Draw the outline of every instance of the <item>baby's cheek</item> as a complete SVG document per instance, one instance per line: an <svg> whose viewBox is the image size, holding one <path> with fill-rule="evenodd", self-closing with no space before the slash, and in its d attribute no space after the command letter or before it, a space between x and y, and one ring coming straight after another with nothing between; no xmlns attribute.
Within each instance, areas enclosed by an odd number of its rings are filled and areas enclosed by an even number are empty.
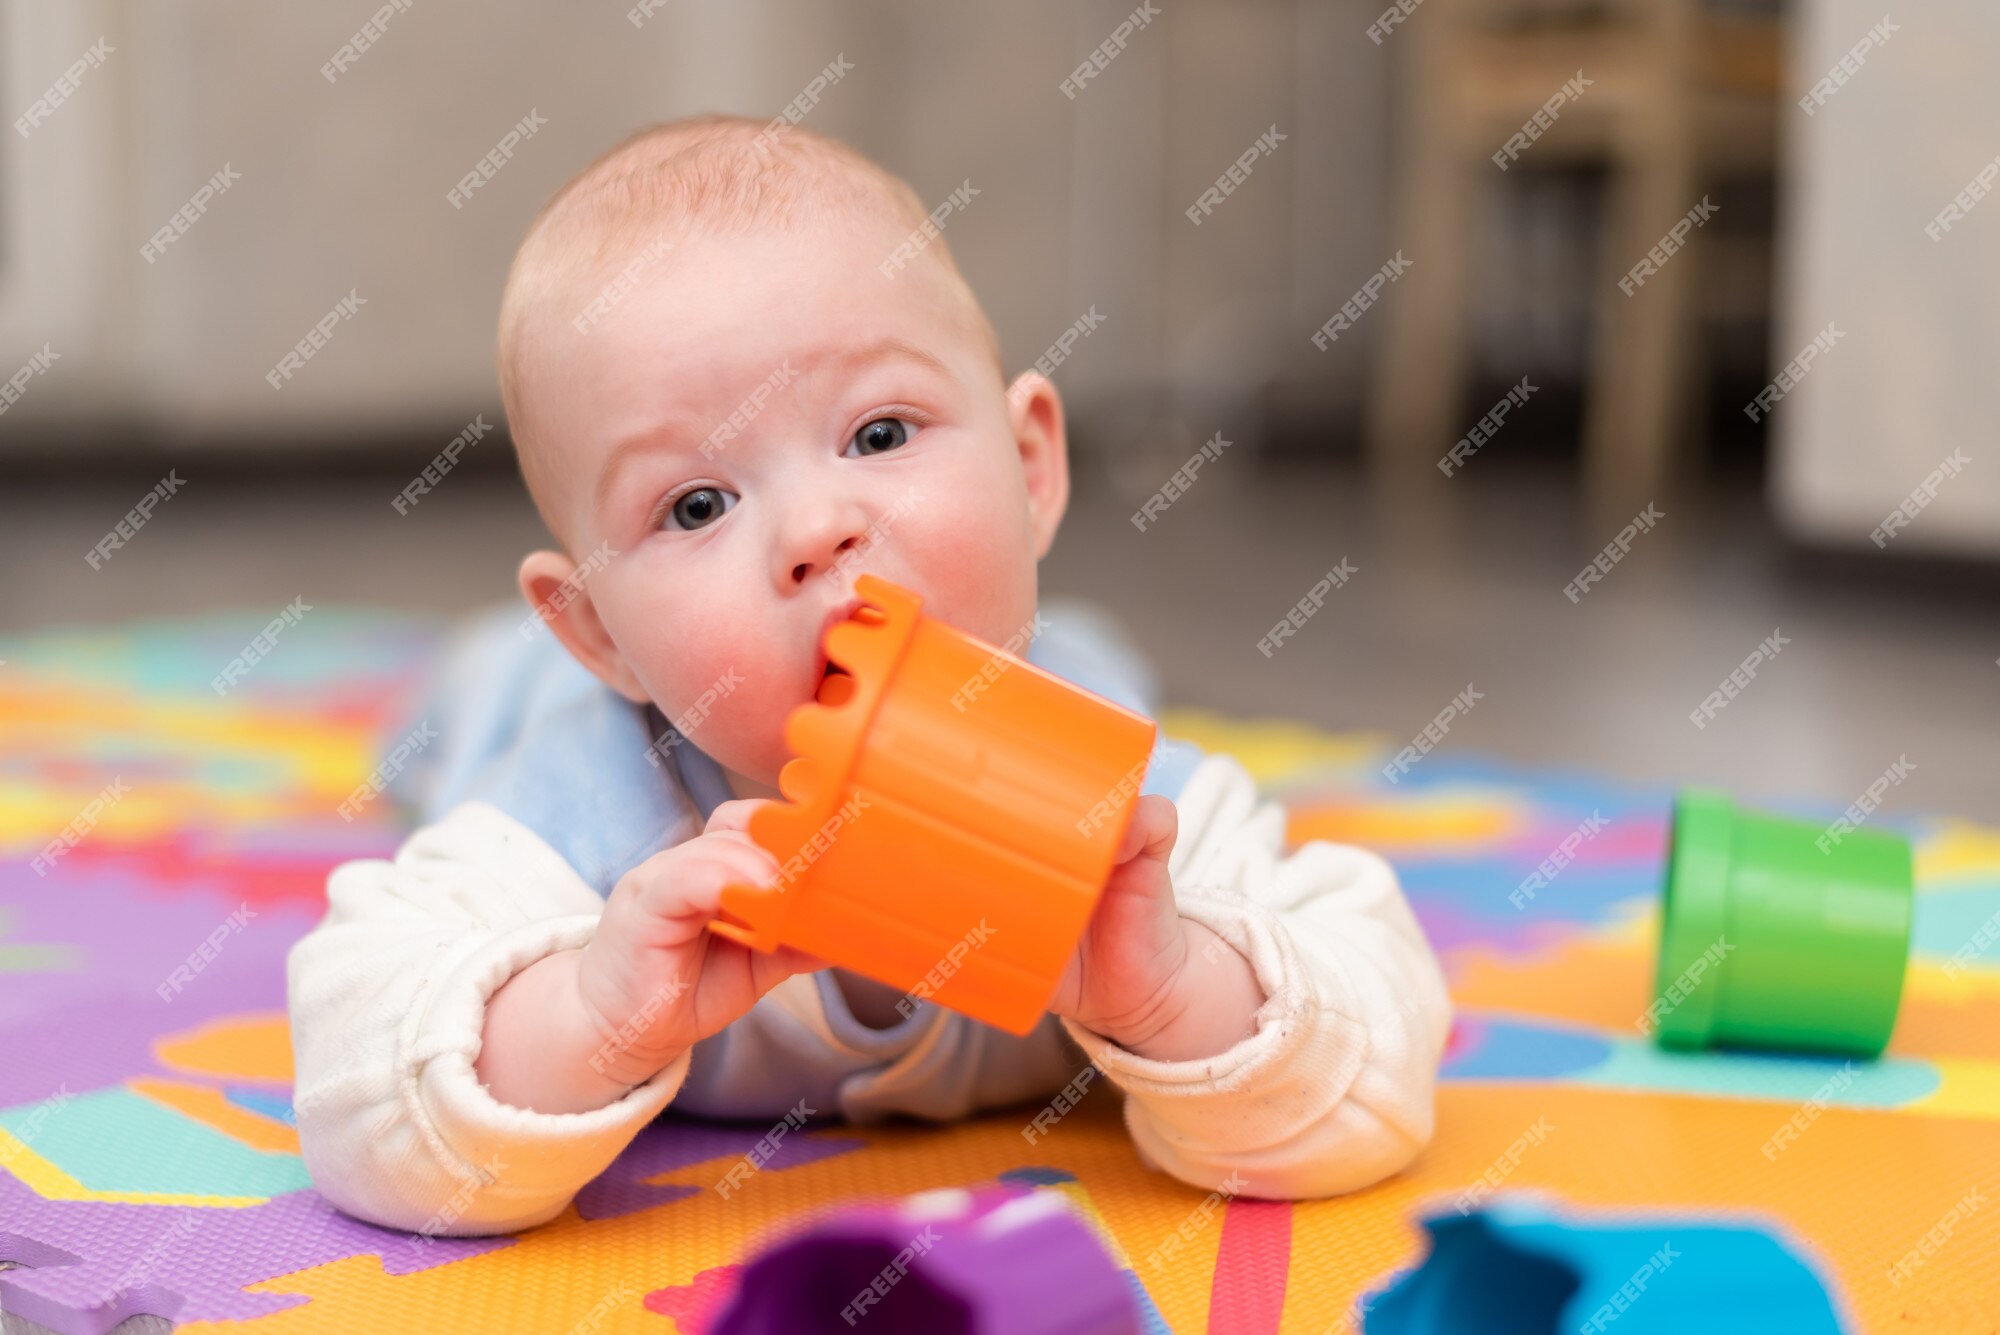
<svg viewBox="0 0 2000 1335"><path fill-rule="evenodd" d="M728 637L662 646L659 675L647 678L662 713L697 747L741 772L768 778L783 761L782 724L792 702L784 697L787 670L796 677L801 667L778 662L767 648Z"/></svg>
<svg viewBox="0 0 2000 1335"><path fill-rule="evenodd" d="M993 505L966 508L925 528L922 550L910 553L927 593L925 611L993 643L1003 643L1029 620L1035 607L1035 560L1027 527Z"/></svg>
<svg viewBox="0 0 2000 1335"><path fill-rule="evenodd" d="M689 643L684 636L681 643L662 646L663 671L656 679L660 689L654 700L671 719L681 712L694 711L733 719L747 703L775 690L778 665L770 661L769 650L730 640L705 640Z"/></svg>

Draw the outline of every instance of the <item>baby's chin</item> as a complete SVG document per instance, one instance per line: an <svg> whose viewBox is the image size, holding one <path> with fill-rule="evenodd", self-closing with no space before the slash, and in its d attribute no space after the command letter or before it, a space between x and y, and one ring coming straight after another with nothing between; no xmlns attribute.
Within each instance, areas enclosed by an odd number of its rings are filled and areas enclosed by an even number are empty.
<svg viewBox="0 0 2000 1335"><path fill-rule="evenodd" d="M831 704L841 700L851 687L845 680L829 687L823 677L811 697L802 696L788 701L774 701L762 707L763 719L754 738L732 737L726 751L734 760L719 755L715 758L737 777L777 792L780 771L795 757L784 739L785 724L792 712L809 698L822 699ZM827 674L834 678L846 678L847 673L833 666Z"/></svg>
<svg viewBox="0 0 2000 1335"><path fill-rule="evenodd" d="M754 740L745 738L732 739L736 745L721 745L711 756L724 770L732 790L737 796L778 797L779 773L792 757L783 740L781 714L775 726ZM701 745L699 735L691 739Z"/></svg>
<svg viewBox="0 0 2000 1335"><path fill-rule="evenodd" d="M770 669L757 673L732 669L718 672L711 687L691 692L684 685L664 692L648 688L648 694L669 727L722 768L733 787L754 786L776 792L780 772L792 757L785 738L786 723L793 711L815 695L819 682L806 683L815 665L807 664L796 670L783 689L774 689L776 673Z"/></svg>

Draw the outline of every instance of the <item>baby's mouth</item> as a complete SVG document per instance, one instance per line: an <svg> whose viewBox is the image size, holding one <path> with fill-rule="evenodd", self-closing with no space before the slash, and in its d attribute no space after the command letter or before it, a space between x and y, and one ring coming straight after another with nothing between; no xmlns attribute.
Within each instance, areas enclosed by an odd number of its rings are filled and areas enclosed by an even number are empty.
<svg viewBox="0 0 2000 1335"><path fill-rule="evenodd" d="M830 705L836 704L847 698L853 688L853 680L850 674L829 660L824 665L821 675L815 689L814 696L820 703Z"/></svg>

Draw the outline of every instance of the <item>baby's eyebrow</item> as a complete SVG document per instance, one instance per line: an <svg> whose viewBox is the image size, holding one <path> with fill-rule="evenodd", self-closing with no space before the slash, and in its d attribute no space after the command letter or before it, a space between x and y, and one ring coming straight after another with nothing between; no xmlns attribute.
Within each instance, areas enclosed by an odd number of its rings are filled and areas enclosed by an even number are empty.
<svg viewBox="0 0 2000 1335"><path fill-rule="evenodd" d="M600 510L611 493L616 478L626 466L640 456L661 448L682 452L686 451L688 438L682 428L693 420L689 415L676 414L666 420L627 437L614 447L599 478L596 500Z"/></svg>
<svg viewBox="0 0 2000 1335"><path fill-rule="evenodd" d="M694 415L678 411L669 413L663 420L632 434L614 446L600 475L596 500L601 510L617 476L634 458L662 447L685 453L697 449L697 442L687 433L700 428ZM923 347L896 336L887 336L862 345L829 353L813 359L813 365L844 369L879 360L900 359L914 362L935 373L951 378L953 372L940 358ZM791 365L788 358L780 368Z"/></svg>

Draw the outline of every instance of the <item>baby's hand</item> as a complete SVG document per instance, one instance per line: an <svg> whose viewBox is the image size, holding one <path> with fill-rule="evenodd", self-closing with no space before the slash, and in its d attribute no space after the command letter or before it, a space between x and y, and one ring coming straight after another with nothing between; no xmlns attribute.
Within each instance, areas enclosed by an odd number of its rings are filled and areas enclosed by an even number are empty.
<svg viewBox="0 0 2000 1335"><path fill-rule="evenodd" d="M1170 798L1152 793L1140 796L1098 904L1048 1008L1140 1056L1169 1061L1217 1055L1256 1031L1255 1014L1267 999L1248 960L1209 928L1180 915L1168 866L1178 833L1178 812Z"/></svg>
<svg viewBox="0 0 2000 1335"><path fill-rule="evenodd" d="M612 890L595 936L584 949L576 980L587 1010L606 1041L592 1065L620 1083L635 1084L651 1077L694 1043L716 1033L749 1010L762 995L792 975L828 967L821 961L787 946L767 955L707 931L725 885L768 887L778 879L778 862L747 835L747 819L762 799L738 799L717 806L701 835L654 855L628 872Z"/></svg>
<svg viewBox="0 0 2000 1335"><path fill-rule="evenodd" d="M1085 931L1051 1001L1050 1010L1126 1046L1142 1041L1173 1020L1182 999L1176 986L1189 956L1187 934L1177 907L1167 866L1178 832L1178 812L1164 795L1140 795L1115 860L1115 865Z"/></svg>

